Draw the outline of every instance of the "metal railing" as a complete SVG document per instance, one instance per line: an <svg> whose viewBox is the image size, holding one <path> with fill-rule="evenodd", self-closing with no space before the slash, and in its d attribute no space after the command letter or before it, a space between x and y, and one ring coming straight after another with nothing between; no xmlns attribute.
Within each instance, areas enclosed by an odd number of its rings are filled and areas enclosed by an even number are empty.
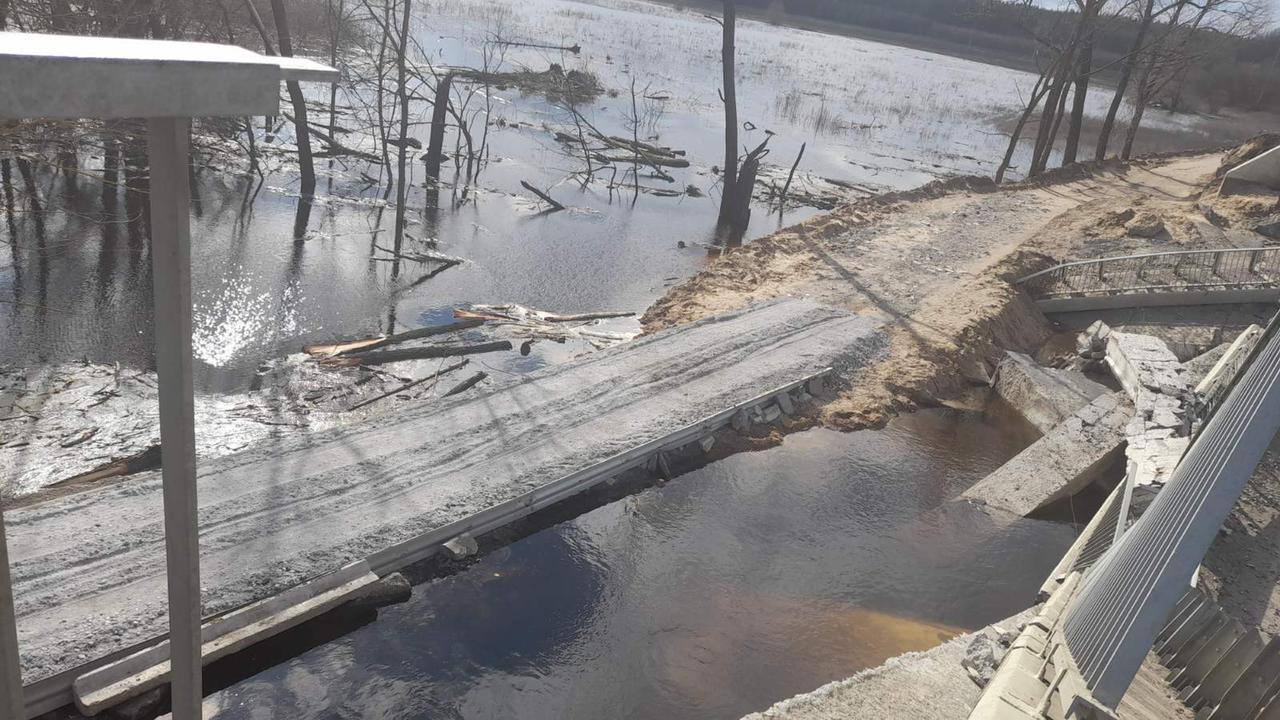
<svg viewBox="0 0 1280 720"><path fill-rule="evenodd" d="M1066 263L1023 277L1015 282L1037 300L1149 292L1231 290L1272 287L1280 282L1280 247L1254 247L1151 253L1091 259Z"/></svg>
<svg viewBox="0 0 1280 720"><path fill-rule="evenodd" d="M1268 325L1221 405L1211 414L1170 479L1143 515L1093 564L1063 622L1063 635L1071 655L1093 696L1111 708L1117 706L1178 599L1184 594L1195 571L1280 426L1280 315Z"/></svg>

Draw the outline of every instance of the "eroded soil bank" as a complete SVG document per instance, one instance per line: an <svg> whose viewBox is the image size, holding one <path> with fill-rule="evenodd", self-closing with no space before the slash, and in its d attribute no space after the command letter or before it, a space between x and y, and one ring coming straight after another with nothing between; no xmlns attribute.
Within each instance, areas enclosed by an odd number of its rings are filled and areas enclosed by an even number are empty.
<svg viewBox="0 0 1280 720"><path fill-rule="evenodd" d="M1051 335L1052 327L1012 281L1059 261L1144 251L1254 245L1266 240L1249 228L1213 220L1200 207L1204 191L1223 159L1222 151L1130 162L1106 162L1049 173L1038 181L997 187L985 179L962 178L929 184L915 191L883 195L855 203L730 252L656 302L641 319L647 332L782 295L804 297L882 319L889 327L891 349L887 357L857 375L823 414L828 427L852 429L879 425L896 412L963 399L970 385L986 383L1005 349L1035 353Z"/></svg>

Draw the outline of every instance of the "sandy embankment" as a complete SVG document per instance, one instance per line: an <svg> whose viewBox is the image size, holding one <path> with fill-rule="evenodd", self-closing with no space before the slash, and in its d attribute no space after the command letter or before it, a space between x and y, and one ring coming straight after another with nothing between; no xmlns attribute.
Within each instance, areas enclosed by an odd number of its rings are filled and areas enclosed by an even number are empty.
<svg viewBox="0 0 1280 720"><path fill-rule="evenodd" d="M879 425L897 412L960 398L972 384L984 382L1005 348L1033 353L1051 335L1048 323L1011 281L1060 260L1159 249L1185 249L1254 243L1257 236L1215 226L1196 206L1204 185L1218 167L1223 153L1217 152L1129 163L1110 162L1050 173L1038 181L997 187L988 180L964 178L934 183L912 191L868 198L760 240L720 257L654 304L642 319L647 332L779 296L805 297L887 321L892 349L886 359L860 372L824 411L824 424L847 430Z"/></svg>

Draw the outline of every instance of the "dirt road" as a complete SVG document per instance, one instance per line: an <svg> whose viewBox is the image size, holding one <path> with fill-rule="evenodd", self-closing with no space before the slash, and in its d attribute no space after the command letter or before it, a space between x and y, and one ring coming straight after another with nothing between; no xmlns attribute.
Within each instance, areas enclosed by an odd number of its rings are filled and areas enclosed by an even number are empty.
<svg viewBox="0 0 1280 720"><path fill-rule="evenodd" d="M1127 164L1113 162L1049 173L1037 182L1000 186L973 178L934 183L917 190L871 198L755 242L712 261L706 269L668 293L642 319L649 332L761 300L783 296L804 297L888 322L892 349L888 360L862 374L825 413L830 426L852 428L881 424L891 413L961 394L966 380L983 381L998 358L995 345L1032 352L1049 334L1044 321L1008 282L1054 261L1160 247L1170 249L1230 245L1250 241L1252 233L1237 234L1211 224L1195 207L1205 179L1219 166L1221 152Z"/></svg>
<svg viewBox="0 0 1280 720"><path fill-rule="evenodd" d="M524 376L471 398L446 401L345 429L300 435L275 444L255 444L240 453L202 463L199 468L202 592L205 614L222 613L474 514L834 364L858 364L872 360L884 346L877 322L802 301L787 301L661 333ZM163 634L167 628L161 490L156 472L125 482L6 513L23 667L29 683Z"/></svg>

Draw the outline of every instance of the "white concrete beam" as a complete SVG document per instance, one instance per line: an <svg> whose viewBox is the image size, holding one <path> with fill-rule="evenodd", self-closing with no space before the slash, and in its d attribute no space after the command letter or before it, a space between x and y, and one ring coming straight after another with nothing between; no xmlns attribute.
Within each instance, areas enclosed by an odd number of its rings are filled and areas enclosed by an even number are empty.
<svg viewBox="0 0 1280 720"><path fill-rule="evenodd" d="M151 172L150 202L156 354L161 430L164 517L168 582L173 716L179 720L199 719L201 698L200 625L201 613L192 368L192 308L191 301L189 147L189 119L153 118L148 121L148 147Z"/></svg>

